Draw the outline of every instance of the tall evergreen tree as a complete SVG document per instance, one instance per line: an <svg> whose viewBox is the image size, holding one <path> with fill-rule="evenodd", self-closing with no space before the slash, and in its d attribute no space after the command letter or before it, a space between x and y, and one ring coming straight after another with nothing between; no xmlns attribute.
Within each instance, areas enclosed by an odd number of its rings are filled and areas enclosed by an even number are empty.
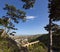
<svg viewBox="0 0 60 52"><path fill-rule="evenodd" d="M50 15L49 13L49 38L50 42L49 40L49 45L48 52L53 52L52 47L52 29L51 25L52 27L52 22L55 21L60 21L60 0L48 0L49 2L49 7L48 5Z"/></svg>
<svg viewBox="0 0 60 52"><path fill-rule="evenodd" d="M24 21L26 20L26 13L25 12L19 9L16 8L15 6L12 5L9 5L7 3L3 9L7 11L6 16L3 16L2 18L0 18L0 24L3 25L5 27L5 29L4 29L3 33L1 34L1 37L5 36L6 35L5 32L6 32L6 28L8 28L8 33L10 29L18 30L15 27L12 21L14 21L14 23L19 23L20 19L22 19ZM35 0L21 0L22 2L25 2L25 4L23 6L24 9L30 9L31 7L33 7L34 3L35 3ZM6 21L4 22L4 21ZM6 19L6 20L5 20Z"/></svg>

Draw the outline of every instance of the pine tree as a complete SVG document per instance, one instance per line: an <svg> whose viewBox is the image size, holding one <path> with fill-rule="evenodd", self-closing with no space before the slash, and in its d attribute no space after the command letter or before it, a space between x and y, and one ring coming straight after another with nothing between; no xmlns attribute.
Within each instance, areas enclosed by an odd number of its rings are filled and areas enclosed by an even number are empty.
<svg viewBox="0 0 60 52"><path fill-rule="evenodd" d="M16 29L14 24L15 23L19 23L20 19L24 21L26 20L26 13L25 12L21 10L16 8L16 7L12 5L6 4L4 8L3 9L7 11L6 16L1 17L0 20L0 25L4 26L5 28L2 34L1 33L1 37L3 37L7 34L5 34L7 28L8 29L7 32L8 33L10 29L17 30L17 27ZM32 6L33 8L33 6L35 2L35 0L22 0L20 1L25 2L23 6L24 9L30 9ZM11 21L14 21L14 23L13 22ZM12 34L11 32L10 34Z"/></svg>
<svg viewBox="0 0 60 52"><path fill-rule="evenodd" d="M49 2L48 6L49 10L49 41L50 39L49 44L48 52L53 52L52 47L52 29L51 25L52 27L52 22L55 21L60 21L60 0L48 0Z"/></svg>

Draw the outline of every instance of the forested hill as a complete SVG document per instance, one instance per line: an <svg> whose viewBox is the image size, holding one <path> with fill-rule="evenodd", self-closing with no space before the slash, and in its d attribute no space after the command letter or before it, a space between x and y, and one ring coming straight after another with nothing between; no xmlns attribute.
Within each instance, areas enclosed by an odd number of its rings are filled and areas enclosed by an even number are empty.
<svg viewBox="0 0 60 52"><path fill-rule="evenodd" d="M48 47L49 39L49 35L48 34L44 34L40 36L35 38L30 39L30 43L31 42L38 40L44 44ZM53 35L53 50L55 50L59 52L60 52L60 35Z"/></svg>

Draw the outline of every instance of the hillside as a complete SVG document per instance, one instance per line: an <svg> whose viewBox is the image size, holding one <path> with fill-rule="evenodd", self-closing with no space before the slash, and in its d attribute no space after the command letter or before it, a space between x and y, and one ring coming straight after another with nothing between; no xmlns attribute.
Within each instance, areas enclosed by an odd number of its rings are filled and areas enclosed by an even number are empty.
<svg viewBox="0 0 60 52"><path fill-rule="evenodd" d="M0 52L28 52L27 48L23 47L19 46L21 47L18 47L16 42L10 38L6 37L8 38L1 38L0 36Z"/></svg>
<svg viewBox="0 0 60 52"><path fill-rule="evenodd" d="M23 39L28 38L29 43L30 42L33 42L39 40L40 42L30 46L26 47L20 47L22 46L18 47L16 42L10 38L9 37L3 38L0 37L0 52L47 52L48 45L49 41L49 37L48 36L50 35L46 34L42 34L44 35L39 35L29 36L25 36L21 37L23 36L15 37L16 39L19 38L17 39L21 38L25 38ZM57 51L55 52L60 52L60 35L53 35L53 50Z"/></svg>
<svg viewBox="0 0 60 52"><path fill-rule="evenodd" d="M38 40L48 47L49 39L49 35L47 34L43 34L45 35L42 35L36 38L30 39L30 43L31 42ZM53 50L54 50L58 52L60 52L60 35L53 35Z"/></svg>
<svg viewBox="0 0 60 52"><path fill-rule="evenodd" d="M0 52L19 52L19 49L16 43L16 42L9 38L1 38L0 36Z"/></svg>
<svg viewBox="0 0 60 52"><path fill-rule="evenodd" d="M28 47L29 52L47 52L47 48L43 43L39 42L40 43L37 43Z"/></svg>

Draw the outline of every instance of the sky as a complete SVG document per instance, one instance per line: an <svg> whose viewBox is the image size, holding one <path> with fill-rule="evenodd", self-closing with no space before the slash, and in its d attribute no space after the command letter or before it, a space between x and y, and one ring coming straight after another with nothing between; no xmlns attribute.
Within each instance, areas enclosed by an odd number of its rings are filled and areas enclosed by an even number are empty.
<svg viewBox="0 0 60 52"><path fill-rule="evenodd" d="M48 19L49 21L48 14L48 0L36 0L34 7L30 9L26 10L22 8L22 7L24 3L22 2L20 1L22 0L0 0L0 17L3 17L1 16L6 15L6 11L3 10L4 7L6 3L12 5L16 6L18 10L19 9L24 10L26 13L27 18L26 16L27 19L26 22L20 21L20 23L19 24L15 24L18 29L16 32L17 32L16 35L29 35L42 34L46 33L48 32L44 29L44 25L45 26L49 23Z"/></svg>

